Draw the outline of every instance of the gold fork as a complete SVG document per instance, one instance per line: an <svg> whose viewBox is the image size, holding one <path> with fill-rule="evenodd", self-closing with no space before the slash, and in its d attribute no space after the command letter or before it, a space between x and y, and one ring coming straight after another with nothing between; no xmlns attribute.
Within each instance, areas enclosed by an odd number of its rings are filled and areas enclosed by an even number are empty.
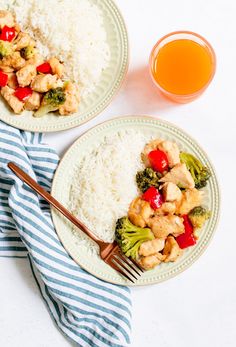
<svg viewBox="0 0 236 347"><path fill-rule="evenodd" d="M122 254L119 247L115 241L112 243L108 243L104 242L96 237L83 223L70 212L60 203L45 190L34 180L26 173L22 170L15 164L9 161L8 166L18 177L35 191L47 201L51 205L61 213L68 219L76 226L86 234L95 242L97 243L100 249L100 255L103 260L114 269L130 281L134 283L138 278L144 270L139 266L136 262Z"/></svg>

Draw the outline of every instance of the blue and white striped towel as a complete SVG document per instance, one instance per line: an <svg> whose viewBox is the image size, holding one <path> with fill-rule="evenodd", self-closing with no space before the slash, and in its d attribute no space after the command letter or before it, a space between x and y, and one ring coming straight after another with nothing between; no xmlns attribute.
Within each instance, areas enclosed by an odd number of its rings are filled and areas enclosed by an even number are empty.
<svg viewBox="0 0 236 347"><path fill-rule="evenodd" d="M50 191L51 184L53 175L58 163L58 156L54 151L42 143L42 135L21 131L0 122L0 256L13 257L29 257L33 273L38 284L39 288L51 315L59 328L66 336L74 341L80 346L85 347L89 346L100 347L110 346L119 347L127 346L130 341L130 330L131 310L130 292L128 288L106 283L92 276L83 270L71 259L62 246L55 232L52 221L48 204L40 198L8 169L7 162L13 161L41 184L46 190Z"/></svg>

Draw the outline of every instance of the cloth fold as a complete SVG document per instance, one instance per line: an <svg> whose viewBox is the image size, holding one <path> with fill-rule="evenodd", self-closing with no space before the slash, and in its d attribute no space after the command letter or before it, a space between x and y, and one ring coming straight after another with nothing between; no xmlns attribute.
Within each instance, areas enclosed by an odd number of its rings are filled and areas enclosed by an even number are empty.
<svg viewBox="0 0 236 347"><path fill-rule="evenodd" d="M104 346L124 347L130 343L131 307L130 292L129 288L106 283L91 275L79 267L67 253L59 241L52 222L49 205L13 174L7 166L8 161L14 162L24 170L50 193L52 179L58 163L58 157L55 151L42 143L42 135L19 130L0 122L0 256L11 257L28 257L30 262L33 273L43 298L53 319L62 333L82 347L91 346L106 347Z"/></svg>

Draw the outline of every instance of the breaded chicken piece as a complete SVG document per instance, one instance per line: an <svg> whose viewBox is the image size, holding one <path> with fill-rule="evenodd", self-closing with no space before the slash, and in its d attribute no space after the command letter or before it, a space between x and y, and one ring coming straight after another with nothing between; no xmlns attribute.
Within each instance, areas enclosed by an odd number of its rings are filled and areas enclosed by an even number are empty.
<svg viewBox="0 0 236 347"><path fill-rule="evenodd" d="M163 141L159 139L156 139L149 142L149 143L145 145L143 152L141 154L141 158L143 162L146 167L151 167L150 160L149 162L148 154L152 151L157 149L159 144Z"/></svg>
<svg viewBox="0 0 236 347"><path fill-rule="evenodd" d="M174 183L180 187L183 188L194 188L195 186L195 184L193 178L188 170L186 166L186 164L180 163L176 165L175 165L171 170L158 181L162 182L170 182Z"/></svg>
<svg viewBox="0 0 236 347"><path fill-rule="evenodd" d="M161 206L161 207L155 210L154 215L159 215L174 214L176 210L176 204L173 202L164 202Z"/></svg>
<svg viewBox="0 0 236 347"><path fill-rule="evenodd" d="M165 257L164 262L172 262L176 261L178 257L182 254L182 251L179 246L177 242L173 236L168 236L166 240L165 245L163 252L163 254Z"/></svg>
<svg viewBox="0 0 236 347"><path fill-rule="evenodd" d="M145 227L147 224L148 219L154 214L154 210L150 207L150 204L146 201L142 200L141 198L137 197L131 202L128 213L128 217L133 224L140 227Z"/></svg>
<svg viewBox="0 0 236 347"><path fill-rule="evenodd" d="M0 26L1 30L4 26L13 27L14 27L15 23L15 20L11 12L3 10L0 10Z"/></svg>
<svg viewBox="0 0 236 347"><path fill-rule="evenodd" d="M153 216L155 217L149 219L148 221L148 225L151 229L153 233L156 238L165 238L170 234L174 235L172 236L177 236L183 233L184 233L185 230L183 222L183 218L180 217L175 215L170 215L170 214L166 216Z"/></svg>
<svg viewBox="0 0 236 347"><path fill-rule="evenodd" d="M33 65L27 65L22 68L23 69L18 70L16 74L19 85L22 87L28 86L36 76L37 74L36 67Z"/></svg>
<svg viewBox="0 0 236 347"><path fill-rule="evenodd" d="M20 32L14 42L14 49L17 51L22 50L20 49L24 48L28 46L32 46L35 47L36 43L35 42L30 36L28 33Z"/></svg>
<svg viewBox="0 0 236 347"><path fill-rule="evenodd" d="M182 193L181 191L175 183L169 182L167 182L163 184L161 188L162 189L162 193L164 200L164 201L168 202L179 201L182 197Z"/></svg>
<svg viewBox="0 0 236 347"><path fill-rule="evenodd" d="M63 75L64 71L64 65L61 63L60 62L56 57L53 57L49 59L48 62L50 64L52 71L52 73L57 75L60 79Z"/></svg>
<svg viewBox="0 0 236 347"><path fill-rule="evenodd" d="M37 75L33 80L31 83L31 87L34 91L42 93L44 93L55 87L56 81L57 83L57 76L55 75L47 74L43 74L41 75Z"/></svg>
<svg viewBox="0 0 236 347"><path fill-rule="evenodd" d="M176 212L181 215L188 214L193 208L201 205L202 204L203 192L194 188L192 189L187 189L182 195L182 199L177 206L177 208Z"/></svg>
<svg viewBox="0 0 236 347"><path fill-rule="evenodd" d="M155 240L147 241L142 243L139 249L139 255L142 256L147 256L155 254L159 252L164 249L165 243L165 239L153 239Z"/></svg>
<svg viewBox="0 0 236 347"><path fill-rule="evenodd" d="M160 253L156 253L156 254L145 257L142 257L139 262L142 267L146 270L148 270L152 269L156 266L158 265L164 260L165 256L164 256Z"/></svg>
<svg viewBox="0 0 236 347"><path fill-rule="evenodd" d="M18 114L22 112L24 107L24 103L22 102L15 96L14 95L15 90L6 86L2 88L1 89L1 94L6 101L16 114Z"/></svg>
<svg viewBox="0 0 236 347"><path fill-rule="evenodd" d="M26 100L25 105L25 109L30 111L34 111L36 110L40 107L42 95L40 93L33 91L32 95Z"/></svg>
<svg viewBox="0 0 236 347"><path fill-rule="evenodd" d="M15 89L18 87L18 83L16 75L14 72L10 72L6 74L8 75L8 80L7 84L10 88Z"/></svg>
<svg viewBox="0 0 236 347"><path fill-rule="evenodd" d="M78 111L79 104L80 100L79 88L78 87L75 83L69 82L68 81L65 87L66 100L64 104L59 107L59 114L62 115L69 115Z"/></svg>
<svg viewBox="0 0 236 347"><path fill-rule="evenodd" d="M16 70L18 70L22 68L25 64L25 59L22 58L19 52L13 52L12 54L7 56L2 59L1 64L5 66L8 66Z"/></svg>
<svg viewBox="0 0 236 347"><path fill-rule="evenodd" d="M167 155L168 163L170 168L174 167L176 164L180 163L180 152L178 147L176 143L171 141L163 141L158 145L158 149L162 151Z"/></svg>
<svg viewBox="0 0 236 347"><path fill-rule="evenodd" d="M38 67L40 65L44 62L44 58L39 53L35 53L35 55L31 58L26 61L26 65L35 65L33 66Z"/></svg>

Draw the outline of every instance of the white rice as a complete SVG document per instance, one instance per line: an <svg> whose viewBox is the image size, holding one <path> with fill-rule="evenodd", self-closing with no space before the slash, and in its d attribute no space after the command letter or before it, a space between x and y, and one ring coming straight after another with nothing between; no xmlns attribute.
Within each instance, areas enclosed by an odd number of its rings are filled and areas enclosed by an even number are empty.
<svg viewBox="0 0 236 347"><path fill-rule="evenodd" d="M92 91L100 79L102 71L108 66L110 55L106 32L104 27L102 14L99 8L88 0L4 0L0 0L0 8L9 10L15 12L17 20L25 31L29 32L35 39L40 52L44 57L55 56L65 63L67 77L79 84L81 88L81 94L84 95Z"/></svg>
<svg viewBox="0 0 236 347"><path fill-rule="evenodd" d="M130 203L138 194L135 178L137 171L143 169L143 165L141 161L140 154L146 142L147 142L143 134L131 129L129 130L124 130L104 138L96 147L84 154L79 166L72 181L70 197L71 204L70 208L73 214L80 218L90 230L94 232L98 237L108 242L112 242L114 238L115 223L117 219L127 214L128 208Z"/></svg>

